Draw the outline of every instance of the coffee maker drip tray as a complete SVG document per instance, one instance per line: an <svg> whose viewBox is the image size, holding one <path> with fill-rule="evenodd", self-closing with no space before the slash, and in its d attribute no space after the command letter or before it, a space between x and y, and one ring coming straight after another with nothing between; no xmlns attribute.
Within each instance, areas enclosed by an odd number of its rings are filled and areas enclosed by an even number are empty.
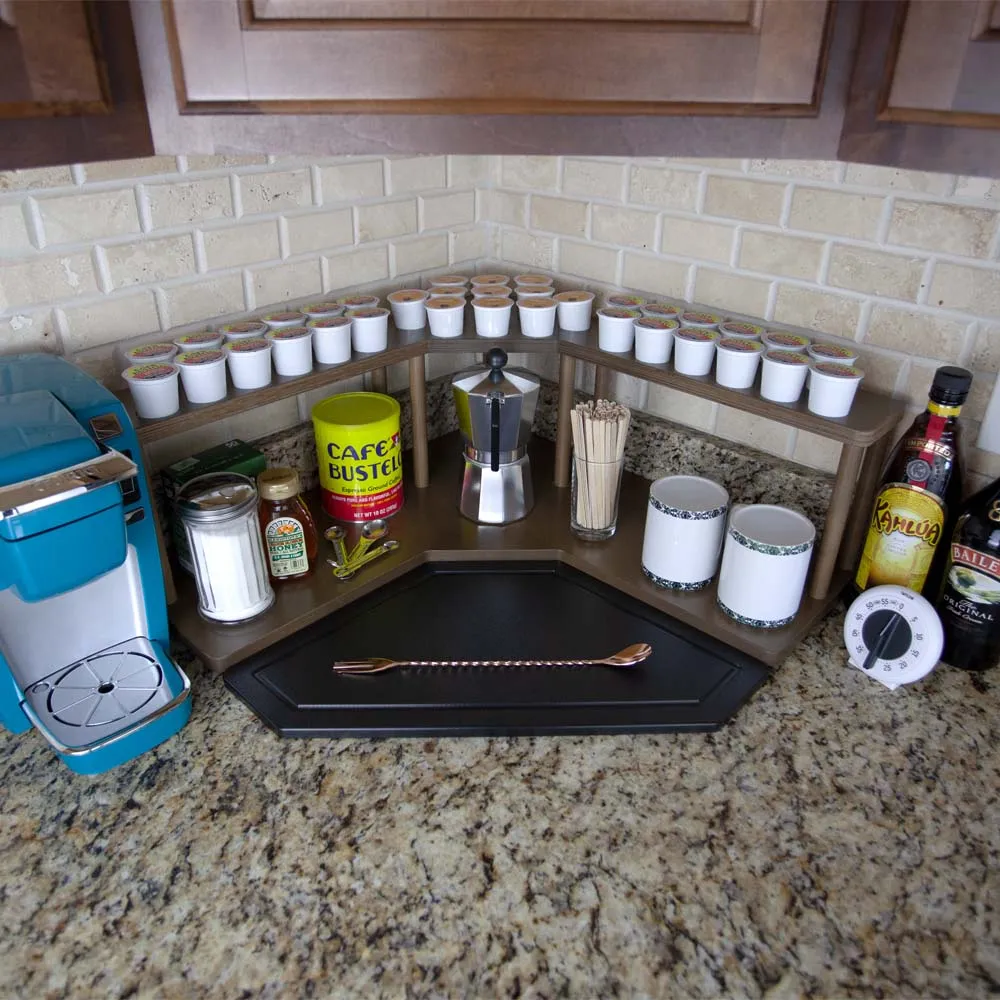
<svg viewBox="0 0 1000 1000"><path fill-rule="evenodd" d="M78 749L100 742L121 731L131 728L169 703L173 696L154 648L146 638L138 637L96 653L28 686L25 696L40 724L54 738L67 747Z"/></svg>

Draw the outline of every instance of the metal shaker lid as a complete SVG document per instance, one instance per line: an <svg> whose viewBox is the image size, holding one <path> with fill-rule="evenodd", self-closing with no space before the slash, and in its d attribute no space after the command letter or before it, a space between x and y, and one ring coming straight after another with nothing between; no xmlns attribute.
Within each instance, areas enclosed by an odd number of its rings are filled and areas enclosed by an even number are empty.
<svg viewBox="0 0 1000 1000"><path fill-rule="evenodd" d="M193 478L178 491L175 502L177 513L185 521L200 523L219 523L238 518L257 505L258 495L252 480L246 476L230 472L214 472Z"/></svg>

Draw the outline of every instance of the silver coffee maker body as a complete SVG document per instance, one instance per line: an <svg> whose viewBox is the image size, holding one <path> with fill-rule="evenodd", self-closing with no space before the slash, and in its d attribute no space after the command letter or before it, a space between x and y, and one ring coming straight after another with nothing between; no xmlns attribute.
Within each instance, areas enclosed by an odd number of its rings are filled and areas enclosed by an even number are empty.
<svg viewBox="0 0 1000 1000"><path fill-rule="evenodd" d="M521 520L532 510L534 499L527 447L537 403L540 383L535 375L520 369L505 369L507 354L495 347L484 357L489 370L477 369L460 373L453 378L452 387L463 442L464 462L459 508L462 515L478 523L499 525Z"/></svg>

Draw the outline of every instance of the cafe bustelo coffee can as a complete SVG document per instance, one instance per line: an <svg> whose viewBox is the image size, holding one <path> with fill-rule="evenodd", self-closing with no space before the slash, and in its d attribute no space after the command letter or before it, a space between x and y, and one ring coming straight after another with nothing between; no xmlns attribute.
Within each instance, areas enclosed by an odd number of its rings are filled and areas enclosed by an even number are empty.
<svg viewBox="0 0 1000 1000"><path fill-rule="evenodd" d="M391 516L403 506L402 465L402 447L400 433L400 404L393 397L379 393L355 392L336 395L316 403L311 412L315 434L322 501L325 511L335 519L347 522L360 522Z"/></svg>

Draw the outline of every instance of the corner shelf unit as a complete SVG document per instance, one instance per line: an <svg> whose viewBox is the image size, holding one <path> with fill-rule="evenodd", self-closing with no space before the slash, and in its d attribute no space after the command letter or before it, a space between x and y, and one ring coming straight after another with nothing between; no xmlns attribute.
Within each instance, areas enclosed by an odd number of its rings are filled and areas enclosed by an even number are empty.
<svg viewBox="0 0 1000 1000"><path fill-rule="evenodd" d="M734 390L718 385L711 376L690 377L679 374L670 366L639 363L632 354L607 353L598 347L596 320L589 331L579 333L559 332L551 338L528 338L521 333L515 311L507 338L477 337L471 315L460 338L432 338L427 331L398 331L391 324L387 350L371 354L355 354L341 365L317 365L311 373L295 378L276 377L267 388L245 391L232 390L224 401L201 405L184 403L178 413L157 421L136 418L128 392L120 394L133 419L141 444L148 444L269 403L371 372L374 387L385 390L386 366L407 361L413 420L413 450L409 464L413 487L422 491L430 486L424 356L429 353L468 353L498 346L510 352L557 354L560 360L557 434L553 462L552 484L559 490L570 486L571 414L577 362L597 365L595 395L606 395L612 371L622 373L792 426L841 443L842 449L824 530L813 559L803 611L792 625L779 631L785 637L736 625L739 641L731 643L769 663L777 663L804 633L803 622L813 623L836 600L854 564L861 545L882 462L904 409L903 402L860 388L849 416L837 420L810 414L803 399L795 404L773 403L760 397L758 389ZM173 607L172 619L195 649L218 667L237 661L205 636L220 629L232 637L244 632L255 637L249 645L237 643L243 657L289 635L288 623L268 622L274 611L253 622L234 626L180 626L197 618L190 587L182 587L180 606ZM704 629L717 629L719 623L706 610L702 617L686 613L679 616ZM657 606L652 587L637 586L635 596ZM390 560L380 560L363 578L375 586L384 576L374 568ZM169 562L163 559L168 593L175 593ZM342 594L368 592L371 586L341 590ZM513 531L513 527L481 529L469 528L481 532ZM299 628L311 615L295 615ZM638 561L633 568L636 579L642 579ZM328 610L347 602L337 600Z"/></svg>

